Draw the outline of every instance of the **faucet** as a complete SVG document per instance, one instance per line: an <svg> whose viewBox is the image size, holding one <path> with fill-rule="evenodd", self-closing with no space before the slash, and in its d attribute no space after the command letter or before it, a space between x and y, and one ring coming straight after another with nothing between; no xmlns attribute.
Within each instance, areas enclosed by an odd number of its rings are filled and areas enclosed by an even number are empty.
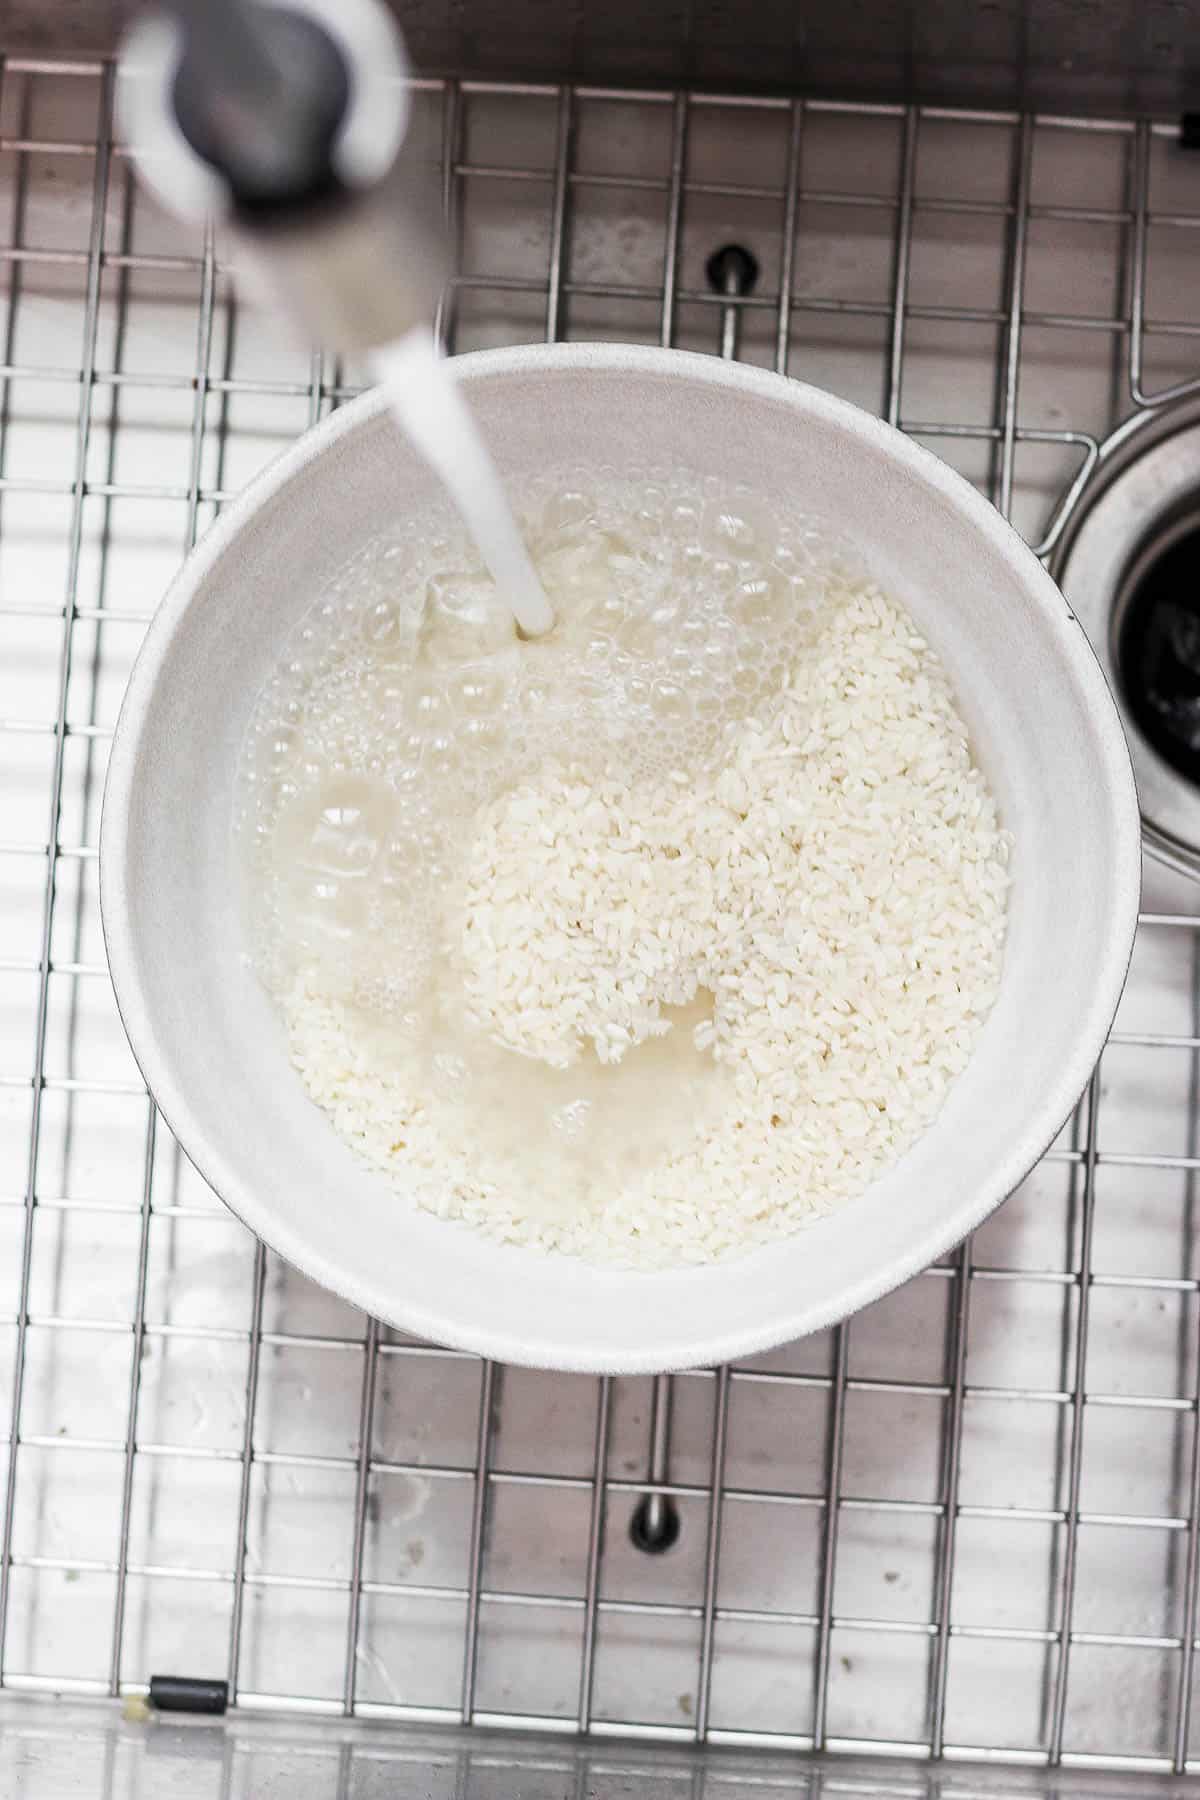
<svg viewBox="0 0 1200 1800"><path fill-rule="evenodd" d="M163 11L136 22L121 51L117 96L119 122L143 176L164 206L186 218L212 217L226 225L237 265L311 344L359 353L392 342L432 320L447 268L444 237L403 149L409 114L408 63L398 26L381 0L169 0Z"/></svg>

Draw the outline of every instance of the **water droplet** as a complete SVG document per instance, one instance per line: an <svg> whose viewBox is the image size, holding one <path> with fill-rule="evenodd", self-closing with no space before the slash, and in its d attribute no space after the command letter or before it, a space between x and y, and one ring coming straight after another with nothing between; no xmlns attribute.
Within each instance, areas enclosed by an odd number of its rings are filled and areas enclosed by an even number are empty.
<svg viewBox="0 0 1200 1800"><path fill-rule="evenodd" d="M683 688L676 683L660 678L652 684L652 705L659 718L672 719L684 717L690 710L687 696Z"/></svg>
<svg viewBox="0 0 1200 1800"><path fill-rule="evenodd" d="M750 630L770 622L777 616L779 601L776 585L768 575L764 574L739 582L733 598L733 605L739 624Z"/></svg>
<svg viewBox="0 0 1200 1800"><path fill-rule="evenodd" d="M577 487L572 487L553 497L546 503L543 513L543 528L549 534L572 532L592 524L595 516L595 502L588 493Z"/></svg>
<svg viewBox="0 0 1200 1800"><path fill-rule="evenodd" d="M516 626L511 614L501 602L491 578L469 572L453 571L433 575L427 582L422 630L422 648L428 660L478 658L507 647L516 642Z"/></svg>
<svg viewBox="0 0 1200 1800"><path fill-rule="evenodd" d="M385 597L377 600L362 612L360 628L363 639L381 660L390 661L393 657L407 652L411 633L411 615L396 597Z"/></svg>
<svg viewBox="0 0 1200 1800"><path fill-rule="evenodd" d="M701 527L701 512L697 506L687 501L678 501L672 506L669 517L669 525L675 535L686 543L693 544L698 537Z"/></svg>

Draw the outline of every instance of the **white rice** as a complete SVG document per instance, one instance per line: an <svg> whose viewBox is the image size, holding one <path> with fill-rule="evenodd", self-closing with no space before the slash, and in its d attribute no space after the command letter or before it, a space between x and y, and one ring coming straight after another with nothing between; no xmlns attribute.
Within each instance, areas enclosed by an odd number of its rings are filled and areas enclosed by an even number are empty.
<svg viewBox="0 0 1200 1800"><path fill-rule="evenodd" d="M687 1029L704 1062L718 1065L709 1103L675 1121L664 1149L579 1167L569 1185L561 1159L477 1136L464 1098L428 1082L428 1058L364 1032L359 1016L300 977L285 1004L294 1058L310 1093L369 1162L429 1208L508 1241L643 1267L711 1260L787 1234L852 1198L898 1159L930 1123L968 1059L1001 977L1010 848L940 662L903 611L871 587L837 596L779 694L760 715L734 727L709 769L627 781L557 764L484 806L474 819L461 878L446 915L446 957L439 996L445 1017L520 1058L561 1070L619 1063L635 1078L649 1040ZM662 1009L692 1005L693 1023L675 1023Z"/></svg>

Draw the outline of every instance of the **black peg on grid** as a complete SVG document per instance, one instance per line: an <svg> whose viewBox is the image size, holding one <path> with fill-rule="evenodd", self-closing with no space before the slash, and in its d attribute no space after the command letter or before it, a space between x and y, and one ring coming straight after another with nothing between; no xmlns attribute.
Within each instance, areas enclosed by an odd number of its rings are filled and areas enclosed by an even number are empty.
<svg viewBox="0 0 1200 1800"><path fill-rule="evenodd" d="M742 245L732 243L719 247L708 259L704 268L710 286L717 293L730 296L743 296L752 292L758 280L759 264L753 254Z"/></svg>
<svg viewBox="0 0 1200 1800"><path fill-rule="evenodd" d="M647 1554L655 1555L664 1553L673 1547L680 1535L680 1521L678 1512L672 1496L652 1493L644 1496L632 1516L629 1531L631 1540L636 1548Z"/></svg>
<svg viewBox="0 0 1200 1800"><path fill-rule="evenodd" d="M674 1496L661 1491L659 1484L666 1484L668 1477L673 1387L673 1379L669 1374L654 1377L651 1390L650 1443L648 1479L654 1485L642 1498L630 1519L629 1534L634 1547L645 1554L658 1555L670 1550L680 1536L681 1522Z"/></svg>
<svg viewBox="0 0 1200 1800"><path fill-rule="evenodd" d="M148 1697L151 1706L159 1712L178 1712L216 1716L224 1715L228 1707L229 1687L225 1680L155 1675L150 1678Z"/></svg>
<svg viewBox="0 0 1200 1800"><path fill-rule="evenodd" d="M750 293L757 282L759 271L757 259L742 245L732 243L719 247L706 262L706 275L711 287L731 302ZM730 361L736 356L740 308L728 303L722 310L720 355Z"/></svg>

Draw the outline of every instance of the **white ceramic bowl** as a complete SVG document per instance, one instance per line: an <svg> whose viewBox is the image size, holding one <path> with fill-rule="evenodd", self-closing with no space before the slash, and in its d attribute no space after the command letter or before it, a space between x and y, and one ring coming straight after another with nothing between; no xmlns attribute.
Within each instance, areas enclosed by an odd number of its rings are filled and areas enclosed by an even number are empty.
<svg viewBox="0 0 1200 1800"><path fill-rule="evenodd" d="M925 1138L863 1197L796 1237L727 1264L662 1273L622 1272L503 1246L420 1211L359 1165L291 1071L278 1021L246 964L232 878L231 801L241 740L256 696L296 621L383 519L430 502L435 484L400 440L376 393L344 408L284 455L227 510L188 562L152 622L130 683L110 757L101 846L102 912L114 984L133 1050L168 1123L213 1189L270 1245L313 1277L384 1319L419 1335L519 1363L610 1372L669 1369L743 1356L839 1320L920 1270L976 1226L1024 1176L1064 1123L1104 1043L1128 968L1140 888L1139 819L1130 765L1115 707L1084 635L1033 554L967 483L892 428L820 392L747 367L669 352L602 345L496 351L460 358L457 371L503 470L514 474L587 461L625 467L675 463L752 482L770 502L832 520L942 653L1017 850L1002 990L972 1060Z"/></svg>

